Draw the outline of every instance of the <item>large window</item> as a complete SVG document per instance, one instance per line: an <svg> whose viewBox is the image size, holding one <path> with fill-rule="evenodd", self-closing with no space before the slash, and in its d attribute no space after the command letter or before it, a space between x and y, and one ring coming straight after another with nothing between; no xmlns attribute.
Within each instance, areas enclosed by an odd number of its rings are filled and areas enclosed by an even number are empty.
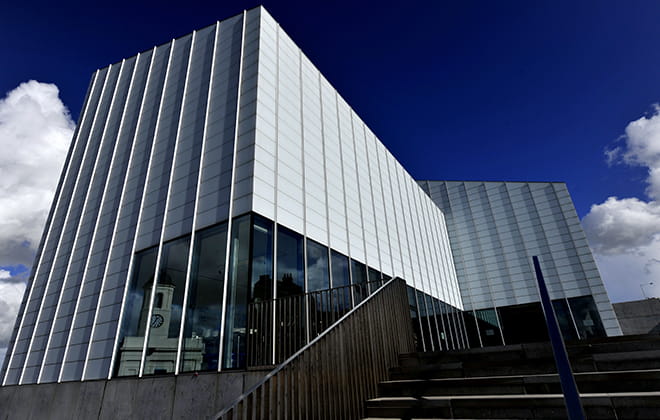
<svg viewBox="0 0 660 420"><path fill-rule="evenodd" d="M190 244L190 235L164 243L161 249L155 247L135 253L133 273L129 282L114 371L117 376L161 374L180 372L211 371L270 365L281 362L326 329L390 278L374 268L352 259L256 214L247 214L233 219L230 232L227 222L197 231L194 243ZM409 287L410 308L420 348L452 348L455 334L449 313L453 308L427 294ZM481 334L487 334L489 316L480 318ZM583 324L589 326L589 316L584 316Z"/></svg>
<svg viewBox="0 0 660 420"><path fill-rule="evenodd" d="M251 366L267 365L272 363L272 352L273 318L271 302L273 295L273 222L255 215L252 234L252 252L250 296L248 306L247 320L248 324L247 335L247 363Z"/></svg>
<svg viewBox="0 0 660 420"><path fill-rule="evenodd" d="M592 296L582 296L567 299L572 313L581 339L584 339L594 337L604 337L606 334L598 311Z"/></svg>
<svg viewBox="0 0 660 420"><path fill-rule="evenodd" d="M135 257L133 273L127 292L122 325L120 333L118 360L115 365L115 376L129 376L138 375L140 366L148 315L149 300L145 298L145 291L150 290L154 277L158 248L154 247L137 253Z"/></svg>
<svg viewBox="0 0 660 420"><path fill-rule="evenodd" d="M430 295L424 294L425 299L427 308L430 327L431 333L431 340L433 344L436 351L439 351L442 347L440 344L440 330L438 329L437 318L434 310L433 299Z"/></svg>
<svg viewBox="0 0 660 420"><path fill-rule="evenodd" d="M418 351L422 352L425 350L423 338L420 321L418 306L416 296L416 289L412 288L411 286L407 286L407 291L410 314L412 321L413 330L414 332L415 344Z"/></svg>
<svg viewBox="0 0 660 420"><path fill-rule="evenodd" d="M154 305L149 323L149 336L143 374L151 374L174 373L176 362L182 314L183 301L185 289L190 237L186 237L163 244L161 261L158 275L156 281L154 302L160 303L160 305ZM201 346L197 357L189 361L190 365L201 366L202 358ZM151 291L147 289L147 294L151 297Z"/></svg>
<svg viewBox="0 0 660 420"><path fill-rule="evenodd" d="M334 291L337 311L342 314L348 311L352 306L352 294L350 288L350 281L349 258L333 250L331 250L332 283L332 287L337 290Z"/></svg>
<svg viewBox="0 0 660 420"><path fill-rule="evenodd" d="M277 297L281 297L304 294L305 290L304 287L303 240L302 236L284 227L278 226L277 241Z"/></svg>
<svg viewBox="0 0 660 420"><path fill-rule="evenodd" d="M324 246L308 239L307 242L307 268L308 292L329 289L330 287L329 269L328 258L328 249Z"/></svg>
<svg viewBox="0 0 660 420"><path fill-rule="evenodd" d="M354 288L354 296L356 305L363 300L368 296L367 279L367 270L365 265L355 260L351 260L351 269L352 283L355 287Z"/></svg>
<svg viewBox="0 0 660 420"><path fill-rule="evenodd" d="M180 370L183 372L190 371L218 370L218 356L220 345L219 341L221 322L227 236L227 223L200 231L196 235L192 264L189 295L186 313ZM201 363L197 363L201 351Z"/></svg>
<svg viewBox="0 0 660 420"><path fill-rule="evenodd" d="M565 340L576 340L579 338L572 319L571 320L571 316L566 299L560 299L552 301L552 303L556 317L561 330L563 336Z"/></svg>
<svg viewBox="0 0 660 420"><path fill-rule="evenodd" d="M496 311L493 309L484 309L475 311L475 314L483 346L503 345L502 338Z"/></svg>
<svg viewBox="0 0 660 420"><path fill-rule="evenodd" d="M273 298L273 222L258 216L254 216L254 221L252 245L252 258L251 277L250 302L267 300Z"/></svg>
<svg viewBox="0 0 660 420"><path fill-rule="evenodd" d="M223 348L223 360L222 367L226 369L237 368L245 366L246 348L246 336L247 308L249 277L251 218L249 214L233 220L230 247L230 261L225 312L226 312Z"/></svg>
<svg viewBox="0 0 660 420"><path fill-rule="evenodd" d="M305 305L304 256L304 242L302 236L284 227L278 226L277 239L277 286L276 327L275 358L278 363L283 361L301 347L307 340L306 323L307 314Z"/></svg>
<svg viewBox="0 0 660 420"><path fill-rule="evenodd" d="M370 267L369 266L368 272L369 288L369 292L370 294L374 292L382 285L381 274L380 272Z"/></svg>

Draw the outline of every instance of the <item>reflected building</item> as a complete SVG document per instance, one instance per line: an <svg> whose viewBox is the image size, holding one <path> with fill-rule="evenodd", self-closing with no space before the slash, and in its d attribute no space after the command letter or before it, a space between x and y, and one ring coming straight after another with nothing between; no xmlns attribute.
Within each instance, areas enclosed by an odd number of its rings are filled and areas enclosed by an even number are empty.
<svg viewBox="0 0 660 420"><path fill-rule="evenodd" d="M503 306L527 304L529 300L500 301L500 295L511 292L509 284L488 274L477 281L471 278L474 267L460 263L477 243L456 241L454 233L462 230L457 211L445 212L433 189L417 183L263 7L258 7L94 71L1 372L2 385L88 380L205 371L224 371L279 364L393 277L405 278L419 349L431 351L449 350L501 342L508 332L501 322ZM602 294L593 287L601 280L593 275L586 280L591 287L558 303L565 316L597 334L619 333ZM531 248L509 248L520 267L531 266ZM479 243L483 259L475 266L496 264L503 256L487 254L492 243ZM500 274L531 284L534 279L520 271ZM475 212L471 217L480 226L497 222ZM491 287L493 300L480 299L479 288ZM557 270L557 281L570 285L573 280ZM595 305L572 299L591 297Z"/></svg>
<svg viewBox="0 0 660 420"><path fill-rule="evenodd" d="M119 350L119 360L117 376L138 376L144 349L145 336L147 325L151 332L144 363L145 374L155 374L172 372L176 366L178 346L178 330L173 335L170 331L173 310L180 313L180 308L173 308L174 284L165 276L161 283L156 286L151 315L149 315L149 309L150 295L153 287L151 283L147 283L144 288L144 299L140 313L138 336L125 336ZM205 348L201 335L194 332L185 340L184 345L186 349L185 358L182 362L182 368L186 371L201 371Z"/></svg>

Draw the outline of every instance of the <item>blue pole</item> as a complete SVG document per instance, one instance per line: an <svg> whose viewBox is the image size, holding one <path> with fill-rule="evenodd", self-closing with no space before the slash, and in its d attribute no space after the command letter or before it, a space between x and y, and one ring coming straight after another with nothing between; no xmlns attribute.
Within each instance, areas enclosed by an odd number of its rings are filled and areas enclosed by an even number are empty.
<svg viewBox="0 0 660 420"><path fill-rule="evenodd" d="M585 417L579 394L571 368L565 345L548 292L537 256L533 256L533 260L542 306L551 343L554 357L560 380L562 390L569 420L584 420Z"/></svg>

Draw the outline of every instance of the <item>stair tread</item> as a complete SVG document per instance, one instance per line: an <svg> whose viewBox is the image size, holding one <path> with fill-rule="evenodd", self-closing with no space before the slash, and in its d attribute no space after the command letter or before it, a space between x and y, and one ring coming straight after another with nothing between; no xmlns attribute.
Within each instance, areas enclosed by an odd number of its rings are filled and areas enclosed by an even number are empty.
<svg viewBox="0 0 660 420"><path fill-rule="evenodd" d="M429 353L412 353L400 355L398 366L390 368L388 380L379 381L377 396L365 402L367 420L404 419L504 419L521 418L565 419L565 403L554 359L549 343L531 343L518 345ZM630 418L660 418L660 335L641 337L588 340L567 344L569 357L586 415L593 419Z"/></svg>
<svg viewBox="0 0 660 420"><path fill-rule="evenodd" d="M407 384L423 382L435 382L439 383L446 382L473 382L487 380L497 380L535 378L558 378L558 373L539 373L537 374L521 374L509 375L475 376L455 378L451 377L447 378L424 378L402 379L397 379L382 381L381 384ZM574 377L585 377L603 375L607 376L640 375L660 375L660 369L642 369L640 370L604 371L580 372L574 372Z"/></svg>
<svg viewBox="0 0 660 420"><path fill-rule="evenodd" d="M379 397L367 400L370 402L395 401L438 401L460 399L490 399L494 400L501 399L563 399L563 394L512 394L508 395L496 394L491 395L464 395L442 396L401 397ZM618 397L660 397L660 391L655 391L651 392L628 392L606 393L581 393L580 398L599 398L603 397L607 398Z"/></svg>

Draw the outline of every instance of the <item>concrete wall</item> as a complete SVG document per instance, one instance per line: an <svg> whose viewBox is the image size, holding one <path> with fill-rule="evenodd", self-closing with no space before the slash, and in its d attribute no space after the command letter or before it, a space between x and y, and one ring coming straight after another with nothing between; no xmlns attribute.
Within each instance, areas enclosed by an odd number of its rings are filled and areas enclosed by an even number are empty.
<svg viewBox="0 0 660 420"><path fill-rule="evenodd" d="M268 371L189 374L163 377L114 379L109 381L105 380L0 387L0 420L21 419L21 420L46 418L54 420L93 419L127 419L131 418L150 419L201 419L208 418L226 406L261 379Z"/></svg>
<svg viewBox="0 0 660 420"><path fill-rule="evenodd" d="M623 334L628 335L655 333L660 333L660 298L652 298L643 300L618 303L613 304L614 309L620 324Z"/></svg>

